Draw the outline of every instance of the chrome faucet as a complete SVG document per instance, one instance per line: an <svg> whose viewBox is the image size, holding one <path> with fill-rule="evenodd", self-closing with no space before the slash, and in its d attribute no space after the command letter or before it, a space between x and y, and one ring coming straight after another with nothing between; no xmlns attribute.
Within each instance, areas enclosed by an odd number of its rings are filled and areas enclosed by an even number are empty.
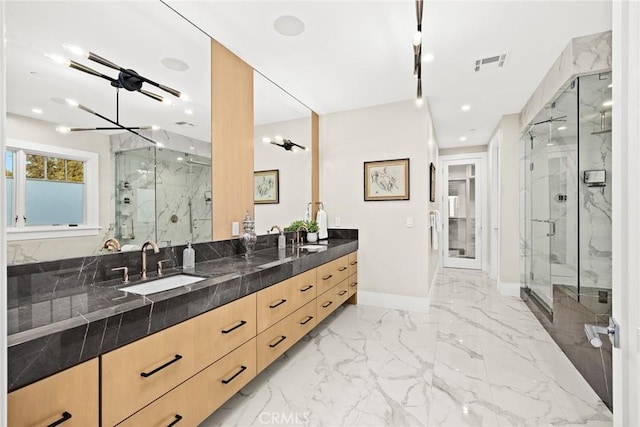
<svg viewBox="0 0 640 427"><path fill-rule="evenodd" d="M110 252L119 252L121 249L120 244L118 240L114 238L108 238L103 244L100 248L100 250L105 249L106 249Z"/></svg>
<svg viewBox="0 0 640 427"><path fill-rule="evenodd" d="M150 240L144 242L141 248L141 279L147 279L147 259L146 252L150 245L153 250L155 254L159 253L160 251L156 243Z"/></svg>

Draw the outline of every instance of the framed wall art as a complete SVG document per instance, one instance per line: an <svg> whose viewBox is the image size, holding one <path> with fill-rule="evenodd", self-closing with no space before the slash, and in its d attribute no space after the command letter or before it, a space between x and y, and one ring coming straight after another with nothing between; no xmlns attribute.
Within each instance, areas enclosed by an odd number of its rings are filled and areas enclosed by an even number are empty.
<svg viewBox="0 0 640 427"><path fill-rule="evenodd" d="M409 200L410 196L409 177L409 158L403 159L364 162L364 201Z"/></svg>
<svg viewBox="0 0 640 427"><path fill-rule="evenodd" d="M263 171L254 171L254 204L279 204L279 170L265 170Z"/></svg>
<svg viewBox="0 0 640 427"><path fill-rule="evenodd" d="M436 199L436 168L434 164L430 162L430 201L435 203Z"/></svg>

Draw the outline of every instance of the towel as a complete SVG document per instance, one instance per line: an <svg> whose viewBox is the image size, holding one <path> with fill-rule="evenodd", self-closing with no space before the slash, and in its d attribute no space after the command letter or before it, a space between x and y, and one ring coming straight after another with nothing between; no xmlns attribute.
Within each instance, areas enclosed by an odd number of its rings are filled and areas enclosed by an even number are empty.
<svg viewBox="0 0 640 427"><path fill-rule="evenodd" d="M434 210L429 213L429 220L431 231L431 241L433 250L437 250L439 246L439 234L442 230L442 225L439 211Z"/></svg>
<svg viewBox="0 0 640 427"><path fill-rule="evenodd" d="M328 238L328 226L327 215L321 206L317 212L316 221L319 228L318 237L320 240Z"/></svg>

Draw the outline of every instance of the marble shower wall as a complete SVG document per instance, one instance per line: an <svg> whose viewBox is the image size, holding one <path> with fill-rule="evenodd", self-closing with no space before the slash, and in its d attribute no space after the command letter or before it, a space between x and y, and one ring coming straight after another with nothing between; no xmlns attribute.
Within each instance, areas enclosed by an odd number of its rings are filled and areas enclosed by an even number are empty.
<svg viewBox="0 0 640 427"><path fill-rule="evenodd" d="M581 292L583 287L612 289L612 200L611 195L612 133L606 131L611 129L611 87L611 73L604 73L580 78L579 85L580 94L579 105L579 168L580 178L579 182L580 254L580 280ZM604 186L590 186L584 183L584 171L605 170L606 180ZM604 112L604 122L600 123Z"/></svg>
<svg viewBox="0 0 640 427"><path fill-rule="evenodd" d="M115 208L116 237L120 238L122 244L139 245L147 239L156 240L162 246L183 244L188 240L199 242L211 240L211 205L212 201L211 188L211 147L209 143L166 131L143 131L144 135L162 144L163 148L152 148L151 144L132 134L124 133L111 136L112 152L118 153L118 169L115 173L117 185L117 190L113 192L112 197ZM125 180L130 188L125 188ZM129 203L124 202L128 196Z"/></svg>

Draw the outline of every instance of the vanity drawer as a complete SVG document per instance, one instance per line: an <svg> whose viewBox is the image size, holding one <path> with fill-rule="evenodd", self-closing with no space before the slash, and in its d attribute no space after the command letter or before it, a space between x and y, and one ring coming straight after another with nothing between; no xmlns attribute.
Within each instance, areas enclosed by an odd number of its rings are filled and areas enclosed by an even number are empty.
<svg viewBox="0 0 640 427"><path fill-rule="evenodd" d="M258 358L257 372L260 372L275 360L293 345L316 325L316 300L310 302L257 336Z"/></svg>
<svg viewBox="0 0 640 427"><path fill-rule="evenodd" d="M199 396L193 396L196 400L195 414L194 418L201 422L223 404L256 376L256 339L255 337L203 371L194 378L196 391Z"/></svg>
<svg viewBox="0 0 640 427"><path fill-rule="evenodd" d="M257 293L257 321L258 325L257 332L260 333L315 298L316 296L316 270L313 269L262 290Z"/></svg>
<svg viewBox="0 0 640 427"><path fill-rule="evenodd" d="M155 401L118 425L120 427L137 427L196 426L243 386L247 384L255 375L255 338L237 349L195 376Z"/></svg>
<svg viewBox="0 0 640 427"><path fill-rule="evenodd" d="M325 319L325 318L349 298L348 284L348 280L343 280L342 282L320 296L316 299L317 317L317 321L318 323Z"/></svg>
<svg viewBox="0 0 640 427"><path fill-rule="evenodd" d="M99 389L99 368L98 359L96 358L20 389L8 394L7 398L8 414L8 425L13 427L40 426L47 426L53 424L57 421L68 419L59 425L66 427L87 427L99 425L98 407L99 399L98 395Z"/></svg>
<svg viewBox="0 0 640 427"><path fill-rule="evenodd" d="M102 426L113 426L181 383L204 367L197 364L195 358L195 348L194 321L186 321L115 350L101 356Z"/></svg>
<svg viewBox="0 0 640 427"><path fill-rule="evenodd" d="M346 255L321 266L317 267L318 294L322 294L344 280L348 277L348 256Z"/></svg>
<svg viewBox="0 0 640 427"><path fill-rule="evenodd" d="M254 293L208 312L194 318L195 326L195 337L196 359L201 370L209 365L256 336L256 294Z"/></svg>
<svg viewBox="0 0 640 427"><path fill-rule="evenodd" d="M351 276L355 274L357 274L357 267L358 261L357 252L353 252L348 255L348 275Z"/></svg>
<svg viewBox="0 0 640 427"><path fill-rule="evenodd" d="M354 295L357 291L358 285L358 277L357 273L354 274L349 276L348 281L347 279L348 285L348 296L350 297Z"/></svg>

